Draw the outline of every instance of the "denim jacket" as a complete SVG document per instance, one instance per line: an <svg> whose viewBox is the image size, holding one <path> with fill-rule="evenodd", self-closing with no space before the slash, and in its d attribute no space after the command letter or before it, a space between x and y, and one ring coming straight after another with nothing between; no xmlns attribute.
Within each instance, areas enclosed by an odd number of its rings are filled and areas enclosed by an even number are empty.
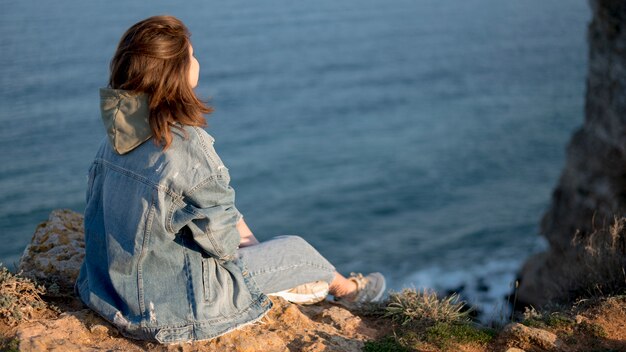
<svg viewBox="0 0 626 352"><path fill-rule="evenodd" d="M148 120L147 96L120 90L100 89L102 117L107 133L89 170L85 215L85 256L76 285L76 290L83 302L117 327L128 337L166 343L209 339L261 318L271 307L271 302L256 286L243 263L236 258L240 238L235 225L241 216L234 204L234 191L229 185L230 175L213 148L214 139L201 128L179 125L182 130L172 128L173 142L165 152L152 141Z"/></svg>

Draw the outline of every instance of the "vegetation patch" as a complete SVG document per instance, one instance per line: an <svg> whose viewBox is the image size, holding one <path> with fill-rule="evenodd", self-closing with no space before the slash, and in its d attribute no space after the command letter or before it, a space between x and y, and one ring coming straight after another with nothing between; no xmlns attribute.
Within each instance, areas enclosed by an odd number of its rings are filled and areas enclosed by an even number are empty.
<svg viewBox="0 0 626 352"><path fill-rule="evenodd" d="M365 352L410 352L410 349L403 346L392 336L389 336L382 339L375 341L369 341L365 343L363 350Z"/></svg>
<svg viewBox="0 0 626 352"><path fill-rule="evenodd" d="M460 324L456 323L444 323L440 322L426 329L426 342L432 343L443 348L447 347L452 343L475 343L483 345L487 344L493 340L496 334L495 330L482 328L470 323L464 323Z"/></svg>
<svg viewBox="0 0 626 352"><path fill-rule="evenodd" d="M529 327L540 328L566 329L574 327L576 323L573 319L569 317L565 314L561 312L538 312L533 309L526 308L521 323Z"/></svg>
<svg viewBox="0 0 626 352"><path fill-rule="evenodd" d="M363 313L370 315L377 315L384 319L390 319L394 324L394 334L377 341L367 343L364 351L404 351L442 349L449 350L455 344L471 343L485 345L492 341L496 334L495 330L481 327L471 322L470 317L472 310L463 303L457 294L442 298L438 297L435 291L427 290L407 289L397 292L390 292L388 300L383 304L364 308Z"/></svg>
<svg viewBox="0 0 626 352"><path fill-rule="evenodd" d="M36 284L27 278L12 274L8 269L0 264L0 318L4 324L11 326L15 326L23 319L28 319L45 310L47 306L41 297L46 292L44 287Z"/></svg>
<svg viewBox="0 0 626 352"><path fill-rule="evenodd" d="M384 317L389 317L395 322L405 325L416 322L431 325L438 322L443 322L452 323L469 321L469 314L472 309L464 309L465 303L460 300L458 295L454 294L443 299L439 299L436 292L428 290L419 290L406 288L399 292L390 292L389 296L389 300L385 309Z"/></svg>
<svg viewBox="0 0 626 352"><path fill-rule="evenodd" d="M7 352L19 352L19 340L16 338L7 338L9 339L0 338L0 351Z"/></svg>
<svg viewBox="0 0 626 352"><path fill-rule="evenodd" d="M568 288L567 300L571 302L579 298L589 298L622 295L626 293L626 217L615 217L611 226L596 229L588 234L577 233L571 243L578 248L578 258L581 263L564 274L569 278L568 282L577 283L572 287Z"/></svg>
<svg viewBox="0 0 626 352"><path fill-rule="evenodd" d="M592 323L586 322L582 322L576 326L576 330L580 333L582 334L591 336L595 338L606 338L607 334L605 330L599 325Z"/></svg>

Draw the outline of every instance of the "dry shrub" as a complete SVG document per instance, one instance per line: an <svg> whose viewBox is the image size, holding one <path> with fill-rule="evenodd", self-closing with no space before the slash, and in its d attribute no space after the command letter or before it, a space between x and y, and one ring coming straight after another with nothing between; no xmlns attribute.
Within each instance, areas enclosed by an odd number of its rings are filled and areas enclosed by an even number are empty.
<svg viewBox="0 0 626 352"><path fill-rule="evenodd" d="M626 292L626 218L614 217L612 225L593 230L590 234L584 236L578 233L573 238L572 245L576 247L578 266L567 268L566 273L571 284L567 295L569 300L584 297L622 294Z"/></svg>
<svg viewBox="0 0 626 352"><path fill-rule="evenodd" d="M434 291L425 289L421 290L406 288L399 292L390 292L386 310L385 317L389 317L393 320L404 325L413 322L419 322L429 324L440 322L447 323L454 323L465 322L469 320L469 314L470 310L465 310L465 303L460 300L458 295L454 294L445 298L440 299Z"/></svg>
<svg viewBox="0 0 626 352"><path fill-rule="evenodd" d="M15 326L23 319L29 320L46 309L46 304L41 297L45 292L45 288L32 282L31 280L11 273L8 269L0 264L0 318L2 322L10 326Z"/></svg>

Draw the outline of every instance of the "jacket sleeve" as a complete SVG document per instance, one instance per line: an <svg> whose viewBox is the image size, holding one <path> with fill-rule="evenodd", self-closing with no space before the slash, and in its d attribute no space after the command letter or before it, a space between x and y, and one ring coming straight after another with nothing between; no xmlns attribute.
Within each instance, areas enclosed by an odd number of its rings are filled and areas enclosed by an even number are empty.
<svg viewBox="0 0 626 352"><path fill-rule="evenodd" d="M240 238L236 225L242 216L235 206L235 192L224 175L217 174L206 179L191 189L184 197L185 206L179 212L184 212L176 217L178 221L182 220L189 229L194 239L203 250L218 259L228 261L236 259Z"/></svg>

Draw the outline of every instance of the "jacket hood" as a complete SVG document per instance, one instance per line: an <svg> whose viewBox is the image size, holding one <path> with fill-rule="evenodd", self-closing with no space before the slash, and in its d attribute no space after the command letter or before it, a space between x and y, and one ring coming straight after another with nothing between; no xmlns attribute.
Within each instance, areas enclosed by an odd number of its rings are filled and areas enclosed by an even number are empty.
<svg viewBox="0 0 626 352"><path fill-rule="evenodd" d="M100 95L101 117L105 127L111 145L118 154L126 154L140 145L152 137L152 132L150 128L149 120L148 95L140 93L138 94L130 91L106 88L100 88Z"/></svg>

